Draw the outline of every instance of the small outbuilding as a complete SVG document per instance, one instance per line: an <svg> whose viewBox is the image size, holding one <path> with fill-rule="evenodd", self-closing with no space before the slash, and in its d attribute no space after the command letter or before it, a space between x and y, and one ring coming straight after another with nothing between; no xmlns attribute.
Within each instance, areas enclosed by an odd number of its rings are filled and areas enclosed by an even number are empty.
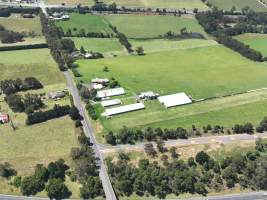
<svg viewBox="0 0 267 200"><path fill-rule="evenodd" d="M184 93L178 93L176 94L169 95L165 96L162 96L158 97L159 102L163 104L166 108L182 105L188 104L192 103L192 100Z"/></svg>

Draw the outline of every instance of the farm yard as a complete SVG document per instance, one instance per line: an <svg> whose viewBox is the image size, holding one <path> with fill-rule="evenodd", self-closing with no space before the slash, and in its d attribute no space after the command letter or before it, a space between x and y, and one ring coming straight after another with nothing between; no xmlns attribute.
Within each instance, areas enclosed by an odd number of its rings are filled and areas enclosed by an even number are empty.
<svg viewBox="0 0 267 200"><path fill-rule="evenodd" d="M237 36L236 35L236 40L237 39L242 42L248 45L252 48L262 53L264 55L262 56L267 56L267 47L266 49L267 43L267 34L259 34L247 33L249 34L244 34Z"/></svg>
<svg viewBox="0 0 267 200"><path fill-rule="evenodd" d="M197 8L200 10L208 10L209 8L200 0L185 0L187 1L181 0L167 0L163 1L159 0L136 0L132 1L124 0L104 0L103 2L107 4L110 4L114 2L119 6L124 6L130 8L135 8L139 7L144 8L157 8L178 9L182 9L184 8L190 10L194 10L192 9ZM49 4L59 4L64 3L67 5L74 5L81 4L90 6L94 5L94 1L92 0L87 0L89 1L83 0L47 0L45 1Z"/></svg>
<svg viewBox="0 0 267 200"><path fill-rule="evenodd" d="M262 4L256 0L208 0L208 2L212 4L214 6L218 7L220 9L226 10L230 10L233 6L237 9L235 10L241 11L241 9L247 6L257 12L262 12L267 11L267 7L266 7Z"/></svg>

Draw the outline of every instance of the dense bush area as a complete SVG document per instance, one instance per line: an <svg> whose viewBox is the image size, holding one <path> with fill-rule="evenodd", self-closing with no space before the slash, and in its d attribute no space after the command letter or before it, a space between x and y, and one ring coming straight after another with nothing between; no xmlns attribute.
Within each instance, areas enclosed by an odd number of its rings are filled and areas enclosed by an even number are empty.
<svg viewBox="0 0 267 200"><path fill-rule="evenodd" d="M267 142L262 140L257 140L255 149L247 152L233 153L224 156L220 159L212 156L203 151L197 153L195 157L191 157L187 160L179 159L179 156L172 153L176 151L173 147L169 150L171 154L172 158L169 158L168 155L164 154L160 157L162 164L155 162L151 163L148 159L140 159L138 165L133 165L128 155L124 153L120 153L116 162L109 158L106 161L113 185L118 195L123 196L129 196L136 193L138 196L151 195L163 199L169 194L174 194L178 196L184 193L207 195L211 191L219 192L228 188L234 188L235 186L239 186L243 189L262 190L267 190L267 157L266 153L267 147Z"/></svg>
<svg viewBox="0 0 267 200"><path fill-rule="evenodd" d="M0 82L0 88L4 94L9 95L20 91L33 90L39 89L43 88L43 86L39 80L38 80L34 77L28 77L23 80L18 78L16 79L4 80Z"/></svg>
<svg viewBox="0 0 267 200"><path fill-rule="evenodd" d="M80 129L81 134L78 138L79 144L80 142L80 147L74 148L72 148L71 152L71 156L73 163L73 171L71 172L72 176L70 177L74 180L78 180L77 181L83 185L80 189L80 194L81 198L86 199L92 199L99 196L103 196L104 194L101 181L99 177L99 169L98 160L95 156L95 154L90 141L85 135L82 129Z"/></svg>
<svg viewBox="0 0 267 200"><path fill-rule="evenodd" d="M34 111L39 109L43 107L44 105L39 95L37 94L31 94L27 93L23 98L21 95L13 94L9 95L5 97L5 100L13 112L24 112L24 111L29 114L29 113L33 113Z"/></svg>
<svg viewBox="0 0 267 200"><path fill-rule="evenodd" d="M0 39L2 43L14 43L23 41L23 39L24 35L22 33L16 32L9 30L5 30L7 29L1 30L0 28Z"/></svg>

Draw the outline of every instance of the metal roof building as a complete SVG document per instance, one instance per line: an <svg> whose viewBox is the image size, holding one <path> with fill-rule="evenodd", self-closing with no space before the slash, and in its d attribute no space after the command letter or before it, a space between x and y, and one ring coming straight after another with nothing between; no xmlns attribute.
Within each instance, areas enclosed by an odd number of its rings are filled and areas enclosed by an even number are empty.
<svg viewBox="0 0 267 200"><path fill-rule="evenodd" d="M138 110L144 109L145 107L143 103L134 103L136 104L131 104L127 105L114 108L106 109L106 110L103 114L102 112L102 116L108 116L106 117L110 116L124 113L133 111Z"/></svg>
<svg viewBox="0 0 267 200"><path fill-rule="evenodd" d="M117 105L122 104L121 100L119 99L112 99L114 100L110 100L102 101L101 104L104 108L105 107Z"/></svg>
<svg viewBox="0 0 267 200"><path fill-rule="evenodd" d="M161 103L166 107L167 107L167 108L176 106L181 105L188 104L192 103L192 100L184 93L178 93L176 94L169 95L165 96L162 96L158 97L158 99L160 102Z"/></svg>
<svg viewBox="0 0 267 200"><path fill-rule="evenodd" d="M112 88L114 89L110 89L98 91L96 96L99 98L104 98L108 97L121 95L125 94L125 90L122 88Z"/></svg>

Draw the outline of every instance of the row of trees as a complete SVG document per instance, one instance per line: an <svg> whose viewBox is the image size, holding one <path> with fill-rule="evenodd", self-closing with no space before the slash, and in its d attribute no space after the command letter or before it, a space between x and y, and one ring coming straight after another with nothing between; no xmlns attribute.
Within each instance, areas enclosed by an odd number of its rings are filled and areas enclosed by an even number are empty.
<svg viewBox="0 0 267 200"><path fill-rule="evenodd" d="M60 36L65 37L80 37L97 38L112 38L116 36L112 33L95 32L88 32L84 29L83 28L79 30L76 29L78 28L75 28L71 29L69 27L65 33L62 27L59 27L59 32Z"/></svg>
<svg viewBox="0 0 267 200"><path fill-rule="evenodd" d="M112 145L123 144L133 144L137 142L148 141L155 141L160 138L164 140L173 139L186 139L190 137L198 136L209 133L214 134L224 134L225 132L228 134L243 134L241 133L253 134L255 131L253 124L249 123L243 124L236 124L230 129L226 129L222 126L216 125L212 127L211 125L203 126L202 130L197 128L193 124L191 129L187 129L180 127L173 129L169 129L153 128L149 127L144 129L132 129L124 127L115 134L111 131L105 136L106 142ZM266 117L255 130L259 133L267 130L267 119Z"/></svg>
<svg viewBox="0 0 267 200"><path fill-rule="evenodd" d="M172 160L165 154L162 155L161 160L163 161L163 165L158 162L151 163L148 159L140 159L138 165L133 165L128 155L124 153L119 154L117 161L112 161L112 158L107 158L106 161L113 185L117 193L121 196L129 196L136 193L138 196L151 195L163 199L169 194L180 195L184 193L207 195L208 192L212 191L219 192L227 188L233 188L239 185L242 189L267 190L267 167L266 152L267 142L262 140L258 140L255 149L247 152L233 153L225 156L221 159L215 158L203 151L198 152L195 157L191 157L187 159L179 159L174 148L171 149Z"/></svg>
<svg viewBox="0 0 267 200"><path fill-rule="evenodd" d="M110 28L116 33L120 43L126 48L129 53L132 53L133 51L132 46L128 40L128 39L125 34L122 33L117 30L117 28L111 25L110 24Z"/></svg>
<svg viewBox="0 0 267 200"><path fill-rule="evenodd" d="M45 111L39 111L31 113L27 115L26 124L28 125L32 125L38 123L44 122L49 120L52 119L61 117L69 114L70 112L71 107L69 105L63 106L58 105L54 105L53 109Z"/></svg>
<svg viewBox="0 0 267 200"><path fill-rule="evenodd" d="M211 34L216 37L217 41L222 44L236 51L245 57L246 57L254 61L262 62L264 59L261 53L257 51L252 49L247 45L246 45L239 41L231 37L232 35L248 31L254 31L252 30L250 25L248 29L248 25L243 26L245 25L240 24L244 20L240 20L234 27L230 28L224 28L224 24L229 20L228 18L224 16L224 12L215 8L211 11L204 12L198 13L197 12L196 17L199 22L203 27L207 33ZM247 19L246 23L248 23L249 13L246 18ZM252 24L256 26L258 24Z"/></svg>
<svg viewBox="0 0 267 200"><path fill-rule="evenodd" d="M42 30L43 34L46 38L46 40L52 56L54 59L58 64L59 68L61 71L65 71L67 69L66 65L71 66L74 61L70 55L70 53L76 50L74 43L71 39L61 39L60 34L59 28L57 27L56 26L54 22L46 18L44 14L40 12L40 18L42 26Z"/></svg>
<svg viewBox="0 0 267 200"><path fill-rule="evenodd" d="M38 80L34 77L27 77L23 80L18 78L16 79L14 79L4 80L0 82L0 86L1 90L4 94L8 95L21 91L31 90L35 90L43 88L43 86L39 80Z"/></svg>

